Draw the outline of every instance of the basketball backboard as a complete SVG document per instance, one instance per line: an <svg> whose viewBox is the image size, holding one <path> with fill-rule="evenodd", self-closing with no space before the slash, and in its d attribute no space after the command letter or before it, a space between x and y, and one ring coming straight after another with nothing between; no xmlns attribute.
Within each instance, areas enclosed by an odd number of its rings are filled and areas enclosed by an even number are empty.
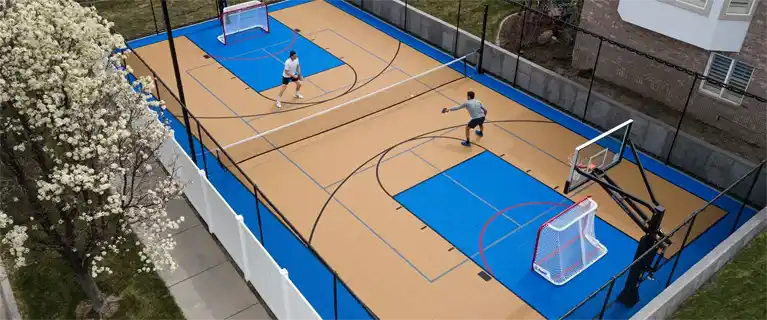
<svg viewBox="0 0 767 320"><path fill-rule="evenodd" d="M570 158L570 173L565 183L564 192L568 194L590 181L590 179L579 172L590 173L597 168L604 172L617 165L621 162L633 121L634 120L630 119L584 143L576 147Z"/></svg>

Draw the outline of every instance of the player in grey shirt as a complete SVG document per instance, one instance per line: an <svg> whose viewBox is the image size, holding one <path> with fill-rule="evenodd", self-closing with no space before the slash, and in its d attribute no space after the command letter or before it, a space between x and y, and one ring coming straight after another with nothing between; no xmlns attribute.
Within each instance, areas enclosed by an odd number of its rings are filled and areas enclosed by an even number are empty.
<svg viewBox="0 0 767 320"><path fill-rule="evenodd" d="M450 108L445 108L441 111L444 113L460 110L466 108L471 118L467 125L465 130L466 136L466 140L461 142L462 145L467 146L471 146L470 137L470 130L478 126L480 130L476 130L476 134L481 137L483 134L483 125L487 114L487 110L479 100L475 100L475 93L472 91L468 91L467 96L468 100L462 104L458 106Z"/></svg>

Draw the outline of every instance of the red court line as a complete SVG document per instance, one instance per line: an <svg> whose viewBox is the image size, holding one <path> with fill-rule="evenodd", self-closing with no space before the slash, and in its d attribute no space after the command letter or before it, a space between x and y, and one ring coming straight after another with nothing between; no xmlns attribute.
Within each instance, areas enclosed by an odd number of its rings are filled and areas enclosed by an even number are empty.
<svg viewBox="0 0 767 320"><path fill-rule="evenodd" d="M261 56L253 57L228 57L216 56L209 54L208 55L213 58L217 60L244 61L252 61L264 59L268 59L273 58L273 55L277 55L285 52L293 48L293 47L297 41L297 32L292 31L292 37L290 42L283 48L276 52L269 54ZM256 36L250 37L243 39L231 43L229 44L234 44L261 37L265 36L267 34L261 34ZM267 51L262 48L261 50Z"/></svg>
<svg viewBox="0 0 767 320"><path fill-rule="evenodd" d="M482 229L479 236L479 252L481 257L482 263L491 276L495 277L490 267L487 263L484 253L483 238L486 231L488 227L497 217L510 210L522 207L536 205L564 206L568 206L566 204L555 202L526 202L513 205L502 210L498 212L488 219Z"/></svg>

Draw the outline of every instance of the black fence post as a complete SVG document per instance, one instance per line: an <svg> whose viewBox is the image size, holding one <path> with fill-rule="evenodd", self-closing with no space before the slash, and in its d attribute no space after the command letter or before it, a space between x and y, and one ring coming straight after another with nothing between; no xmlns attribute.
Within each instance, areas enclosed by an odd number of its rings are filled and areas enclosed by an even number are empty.
<svg viewBox="0 0 767 320"><path fill-rule="evenodd" d="M482 27L482 31L479 52L479 56L477 66L477 70L478 74L483 74L482 67L486 37L487 22L488 16L488 12L489 6L485 5L483 16Z"/></svg>
<svg viewBox="0 0 767 320"><path fill-rule="evenodd" d="M258 187L254 184L253 186L255 202L257 218L258 219L258 223L260 238L261 245L265 247L264 239L264 235L262 225L262 220L260 211L260 207L258 197L259 191Z"/></svg>
<svg viewBox="0 0 767 320"><path fill-rule="evenodd" d="M669 149L668 153L665 160L665 164L669 164L672 153L684 118L690 103L691 98L694 92L698 78L697 76L694 76L693 82L687 97L685 105L681 114L671 143Z"/></svg>
<svg viewBox="0 0 767 320"><path fill-rule="evenodd" d="M156 34L159 34L159 28L156 20L156 16L153 4L153 0L149 0L150 7L152 12L152 15L154 23Z"/></svg>
<svg viewBox="0 0 767 320"><path fill-rule="evenodd" d="M600 38L600 41L598 46L598 50L596 55L592 73L588 91L586 100L585 102L583 114L581 119L585 122L589 103L592 92L594 80L596 77L596 72L598 67L598 63L601 52L602 45L604 40Z"/></svg>
<svg viewBox="0 0 767 320"><path fill-rule="evenodd" d="M457 16L455 32L454 43L453 55L454 57L458 57L458 43L460 32L460 24L461 12L462 0L458 0ZM465 66L465 62L464 60L464 64Z"/></svg>
<svg viewBox="0 0 767 320"><path fill-rule="evenodd" d="M337 286L338 278L337 274L334 270L333 273L333 292L334 300L333 298L334 304L334 311L335 319L339 319L338 310L338 299Z"/></svg>
<svg viewBox="0 0 767 320"><path fill-rule="evenodd" d="M522 51L524 39L524 34L526 23L526 18L528 10L524 5L522 8L523 12L523 16L521 21L520 34L519 42L517 50L517 57L515 69L512 81L512 86L516 86L516 79L517 77L520 60L522 56Z"/></svg>
<svg viewBox="0 0 767 320"><path fill-rule="evenodd" d="M174 69L179 96L182 107L182 111L190 148L190 156L194 164L197 165L197 158L194 145L194 141L190 126L189 125L189 118L188 111L186 108L185 98L178 63L172 31L166 0L161 0L162 9L164 17L170 50L172 62Z"/></svg>
<svg viewBox="0 0 767 320"><path fill-rule="evenodd" d="M160 92L159 87L157 81L157 75L152 70L152 78L156 92L156 97L158 101L163 99L160 96Z"/></svg>
<svg viewBox="0 0 767 320"><path fill-rule="evenodd" d="M762 170L765 165L764 164L760 164L758 169L757 170L752 183L744 199L743 200L737 215L736 218L735 222L731 231L730 230L730 234L734 233L737 228L739 220L751 194L757 182Z"/></svg>
<svg viewBox="0 0 767 320"><path fill-rule="evenodd" d="M608 290L607 295L604 302L599 315L597 319L603 319L605 311L606 311L610 296L611 296L612 291L615 284L616 279L615 278L611 280L611 283Z"/></svg>
<svg viewBox="0 0 767 320"><path fill-rule="evenodd" d="M404 0L404 16L403 27L403 31L407 32L408 11L408 1L406 0Z"/></svg>
<svg viewBox="0 0 767 320"><path fill-rule="evenodd" d="M205 173L206 179L208 176L208 172L206 156L205 150L205 146L203 143L203 137L201 128L202 126L200 122L196 119L193 119L196 121L198 132L198 136L201 146L201 152L203 164L203 166Z"/></svg>
<svg viewBox="0 0 767 320"><path fill-rule="evenodd" d="M693 228L695 222L697 218L702 212L702 211L694 215L691 221L680 248L675 261L672 267L669 277L665 286L667 288L671 284L675 270L682 255L686 247L687 242L690 234Z"/></svg>

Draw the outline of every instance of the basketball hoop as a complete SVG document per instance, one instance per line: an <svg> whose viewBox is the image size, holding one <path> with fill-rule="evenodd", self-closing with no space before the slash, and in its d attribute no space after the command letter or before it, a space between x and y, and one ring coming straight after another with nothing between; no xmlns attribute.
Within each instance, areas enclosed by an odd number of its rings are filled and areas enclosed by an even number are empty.
<svg viewBox="0 0 767 320"><path fill-rule="evenodd" d="M576 163L574 159L573 158L573 154L570 154L568 157L569 164L572 166L575 162L575 167L583 170L587 173L591 173L597 166L595 164L591 163L586 164Z"/></svg>

